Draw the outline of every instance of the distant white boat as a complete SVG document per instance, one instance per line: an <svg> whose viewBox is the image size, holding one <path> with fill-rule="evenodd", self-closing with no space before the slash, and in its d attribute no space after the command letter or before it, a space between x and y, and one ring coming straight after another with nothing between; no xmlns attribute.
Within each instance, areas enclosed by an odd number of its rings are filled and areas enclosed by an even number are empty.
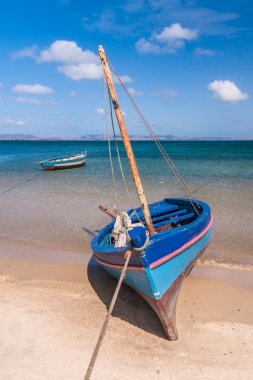
<svg viewBox="0 0 253 380"><path fill-rule="evenodd" d="M53 170L66 169L78 167L85 165L87 153L85 152L81 152L81 153L74 155L66 157L51 159L38 162L44 170Z"/></svg>

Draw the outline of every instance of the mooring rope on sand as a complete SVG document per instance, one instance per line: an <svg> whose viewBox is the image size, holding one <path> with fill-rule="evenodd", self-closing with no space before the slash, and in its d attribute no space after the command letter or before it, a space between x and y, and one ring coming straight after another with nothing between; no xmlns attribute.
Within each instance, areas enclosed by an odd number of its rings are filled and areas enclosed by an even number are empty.
<svg viewBox="0 0 253 380"><path fill-rule="evenodd" d="M109 320L116 302L120 289L121 286L124 279L128 264L131 257L132 251L128 251L126 255L126 260L122 270L121 274L110 305L105 319L100 333L95 347L88 367L87 371L85 375L84 380L89 380L97 358L99 351L100 348L108 326Z"/></svg>
<svg viewBox="0 0 253 380"><path fill-rule="evenodd" d="M0 195L2 195L9 192L14 190L23 185L29 182L30 182L37 177L43 173L42 172L35 174L35 175L27 180L12 187L0 193Z"/></svg>

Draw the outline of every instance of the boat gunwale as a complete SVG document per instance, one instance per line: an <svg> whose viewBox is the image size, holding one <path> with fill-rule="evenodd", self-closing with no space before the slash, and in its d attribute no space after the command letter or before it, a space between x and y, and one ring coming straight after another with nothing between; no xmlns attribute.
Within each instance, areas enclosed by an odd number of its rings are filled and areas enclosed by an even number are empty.
<svg viewBox="0 0 253 380"><path fill-rule="evenodd" d="M56 158L40 161L40 164L49 163L53 163L59 161L61 161L60 162L65 160L66 161L72 161L76 159L83 159L87 157L87 153L86 152L82 152L78 154L65 157L62 157Z"/></svg>
<svg viewBox="0 0 253 380"><path fill-rule="evenodd" d="M211 218L207 226L197 235L188 242L184 244L184 245L172 252L155 261L148 265L151 270L156 268L162 265L166 262L170 260L192 246L205 236L210 230L212 226L213 222L213 218L211 215ZM123 265L114 264L104 261L100 258L99 258L95 255L96 260L102 265L105 266L112 268L122 269ZM142 266L128 266L128 270L141 271L145 271L146 267Z"/></svg>
<svg viewBox="0 0 253 380"><path fill-rule="evenodd" d="M184 230L189 229L197 225L202 222L207 218L205 226L209 223L212 217L210 208L205 202L201 201L197 201L200 206L201 206L202 210L201 214L192 221L191 222L178 227L167 230L161 231L149 237L150 241L150 245L154 244L156 241L171 237L183 232ZM130 245L121 247L114 247L110 245L106 247L102 247L100 244L103 239L109 232L114 226L114 221L112 221L99 231L93 238L91 242L91 247L94 252L103 253L125 253L126 251L131 249ZM163 202L174 203L178 204L180 202L189 204L190 200L185 198L166 198L151 204L148 206L153 206ZM129 210L128 213L132 211L133 210ZM97 242L100 240L100 243Z"/></svg>

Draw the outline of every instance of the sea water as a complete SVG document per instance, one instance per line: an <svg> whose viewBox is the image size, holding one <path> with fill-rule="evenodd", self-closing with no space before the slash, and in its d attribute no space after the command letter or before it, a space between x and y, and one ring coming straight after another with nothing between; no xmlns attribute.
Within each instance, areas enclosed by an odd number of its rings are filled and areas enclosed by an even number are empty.
<svg viewBox="0 0 253 380"><path fill-rule="evenodd" d="M116 184L114 188L112 180L107 141L0 141L0 239L35 244L44 247L83 251L87 250L93 234L111 219L99 211L97 206L101 203L109 207L118 203L122 211L131 208L118 165L116 150L112 143L112 152ZM214 218L213 235L211 242L206 251L204 258L226 263L253 264L253 141L164 141L162 144L185 180L196 198L207 202L211 207ZM185 195L154 143L145 141L134 141L132 144L146 195L149 203L168 197L184 197ZM56 171L43 171L40 166L34 162L78 153L87 150L86 166L72 169ZM118 142L120 153L131 200L135 206L139 205L122 142Z"/></svg>

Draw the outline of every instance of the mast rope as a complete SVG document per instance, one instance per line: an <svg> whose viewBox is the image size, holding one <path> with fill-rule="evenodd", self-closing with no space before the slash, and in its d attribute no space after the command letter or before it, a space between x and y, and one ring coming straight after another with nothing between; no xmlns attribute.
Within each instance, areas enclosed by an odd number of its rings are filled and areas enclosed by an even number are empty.
<svg viewBox="0 0 253 380"><path fill-rule="evenodd" d="M125 256L126 256L125 262L116 288L112 299L107 313L101 330L95 347L88 367L87 371L85 375L84 380L89 380L91 376L92 371L96 362L97 357L104 337L109 323L109 320L115 305L120 289L125 276L126 271L131 257L132 251L127 251Z"/></svg>
<svg viewBox="0 0 253 380"><path fill-rule="evenodd" d="M117 212L120 213L119 203L118 202L116 190L116 184L115 180L114 169L113 164L111 151L110 134L108 124L108 116L106 102L106 87L104 75L103 76L102 81L103 79L104 95L104 103L105 119L107 136L108 144L108 148L109 156L111 171L112 180L114 196L115 201L117 209Z"/></svg>
<svg viewBox="0 0 253 380"><path fill-rule="evenodd" d="M114 141L117 153L120 170L123 181L126 191L128 198L132 208L133 212L137 217L137 218L141 224L142 222L133 204L127 184L124 172L120 155L120 153L116 136L114 121L113 116L112 104L112 100L109 93L109 88L108 90L108 94L110 101L110 110L111 122L113 133Z"/></svg>
<svg viewBox="0 0 253 380"><path fill-rule="evenodd" d="M110 61L107 56L108 62L109 63L112 70L114 74L117 78L119 82L122 86L124 90L135 109L142 121L144 125L150 134L156 144L158 148L171 170L174 175L178 181L187 198L188 198L192 206L199 216L199 212L196 207L196 205L199 209L200 207L197 201L193 198L190 190L188 186L182 176L179 172L175 165L166 151L153 131L149 124L140 110L124 84Z"/></svg>

